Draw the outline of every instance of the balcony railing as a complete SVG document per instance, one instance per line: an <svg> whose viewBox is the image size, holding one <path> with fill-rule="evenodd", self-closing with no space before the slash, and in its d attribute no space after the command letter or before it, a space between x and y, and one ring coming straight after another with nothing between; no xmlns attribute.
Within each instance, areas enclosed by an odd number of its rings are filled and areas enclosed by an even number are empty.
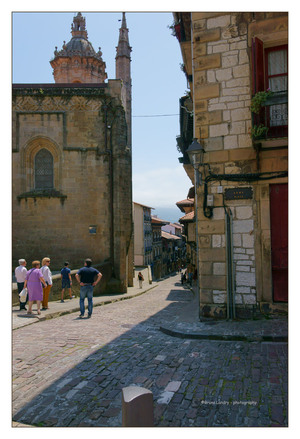
<svg viewBox="0 0 300 439"><path fill-rule="evenodd" d="M262 134L260 135L253 135L254 140L259 140L280 137L287 137L288 133L288 95L287 90L283 92L274 92L271 96L267 98L259 114L252 113L252 127L265 127L269 128Z"/></svg>

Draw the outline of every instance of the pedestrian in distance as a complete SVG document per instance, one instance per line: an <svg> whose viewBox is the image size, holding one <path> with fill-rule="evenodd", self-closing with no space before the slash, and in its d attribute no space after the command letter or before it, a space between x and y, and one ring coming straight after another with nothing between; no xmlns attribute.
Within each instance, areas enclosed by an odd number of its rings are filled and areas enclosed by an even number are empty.
<svg viewBox="0 0 300 439"><path fill-rule="evenodd" d="M193 275L193 285L196 285L197 283L197 269L195 269Z"/></svg>
<svg viewBox="0 0 300 439"><path fill-rule="evenodd" d="M93 290L96 285L101 281L102 275L98 270L91 266L93 261L89 258L84 261L84 267L80 268L75 276L77 281L80 285L80 302L79 300L80 308L80 318L84 318L85 308L84 301L87 296L88 302L88 318L90 318L92 314L93 308Z"/></svg>
<svg viewBox="0 0 300 439"><path fill-rule="evenodd" d="M43 277L40 267L40 261L36 260L31 263L33 268L28 271L26 277L24 284L24 288L28 288L28 309L27 314L32 314L32 305L35 300L37 304L37 314L41 315L40 308L41 302L43 299L43 292L42 283L46 289L47 285Z"/></svg>
<svg viewBox="0 0 300 439"><path fill-rule="evenodd" d="M141 272L138 273L139 288L142 288L142 283L144 280L144 278Z"/></svg>
<svg viewBox="0 0 300 439"><path fill-rule="evenodd" d="M181 280L182 286L186 281L186 277L185 273L181 273Z"/></svg>
<svg viewBox="0 0 300 439"><path fill-rule="evenodd" d="M62 290L61 295L61 303L65 302L64 301L64 292L67 287L69 291L69 298L71 299L76 296L72 296L72 293L71 288L72 282L71 271L69 267L69 262L65 262L64 264L64 268L61 269Z"/></svg>
<svg viewBox="0 0 300 439"><path fill-rule="evenodd" d="M43 310L49 309L48 304L49 297L51 288L52 288L52 274L50 268L50 258L46 257L42 259L42 265L41 270L43 277L46 283L46 287L43 288L43 292L42 309Z"/></svg>
<svg viewBox="0 0 300 439"><path fill-rule="evenodd" d="M17 281L18 293L19 295L21 291L22 291L24 287L24 283L26 279L27 272L26 265L26 260L24 259L19 259L19 262L18 260L19 265L15 270L15 276ZM26 302L21 302L19 296L20 306L20 310L27 310L26 306L25 306L28 300L28 293L27 295Z"/></svg>

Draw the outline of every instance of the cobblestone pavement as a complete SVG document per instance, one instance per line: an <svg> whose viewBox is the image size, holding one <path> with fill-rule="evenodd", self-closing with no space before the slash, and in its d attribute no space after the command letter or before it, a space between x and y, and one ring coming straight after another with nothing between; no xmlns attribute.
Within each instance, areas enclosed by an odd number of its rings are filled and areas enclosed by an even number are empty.
<svg viewBox="0 0 300 439"><path fill-rule="evenodd" d="M132 385L141 386L153 391L155 426L189 427L218 426L287 426L287 343L185 339L173 337L160 331L161 325L172 325L184 307L192 303L193 293L180 285L178 275L158 283L156 288L138 297L94 308L92 319L79 319L77 313L69 314L13 330L13 422L38 426L101 427L122 425L121 400L122 388Z"/></svg>

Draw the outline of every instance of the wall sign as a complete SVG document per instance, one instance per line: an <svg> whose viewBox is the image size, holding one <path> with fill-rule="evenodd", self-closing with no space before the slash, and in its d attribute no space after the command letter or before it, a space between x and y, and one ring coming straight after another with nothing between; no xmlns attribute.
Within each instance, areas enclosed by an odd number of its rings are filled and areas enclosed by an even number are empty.
<svg viewBox="0 0 300 439"><path fill-rule="evenodd" d="M225 199L228 200L250 199L254 198L253 197L253 189L250 187L244 187L242 188L233 188L225 189Z"/></svg>

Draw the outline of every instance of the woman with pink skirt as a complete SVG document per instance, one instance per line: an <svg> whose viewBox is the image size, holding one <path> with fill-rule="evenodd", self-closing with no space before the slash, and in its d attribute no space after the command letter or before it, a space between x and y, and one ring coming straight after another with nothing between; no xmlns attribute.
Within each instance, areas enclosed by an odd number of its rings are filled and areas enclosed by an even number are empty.
<svg viewBox="0 0 300 439"><path fill-rule="evenodd" d="M37 314L41 314L40 309L41 302L43 299L43 294L42 283L46 288L46 284L40 269L40 261L33 261L32 264L33 268L27 272L26 280L23 287L28 289L28 309L27 314L32 314L32 306L34 301L38 302L37 303Z"/></svg>

